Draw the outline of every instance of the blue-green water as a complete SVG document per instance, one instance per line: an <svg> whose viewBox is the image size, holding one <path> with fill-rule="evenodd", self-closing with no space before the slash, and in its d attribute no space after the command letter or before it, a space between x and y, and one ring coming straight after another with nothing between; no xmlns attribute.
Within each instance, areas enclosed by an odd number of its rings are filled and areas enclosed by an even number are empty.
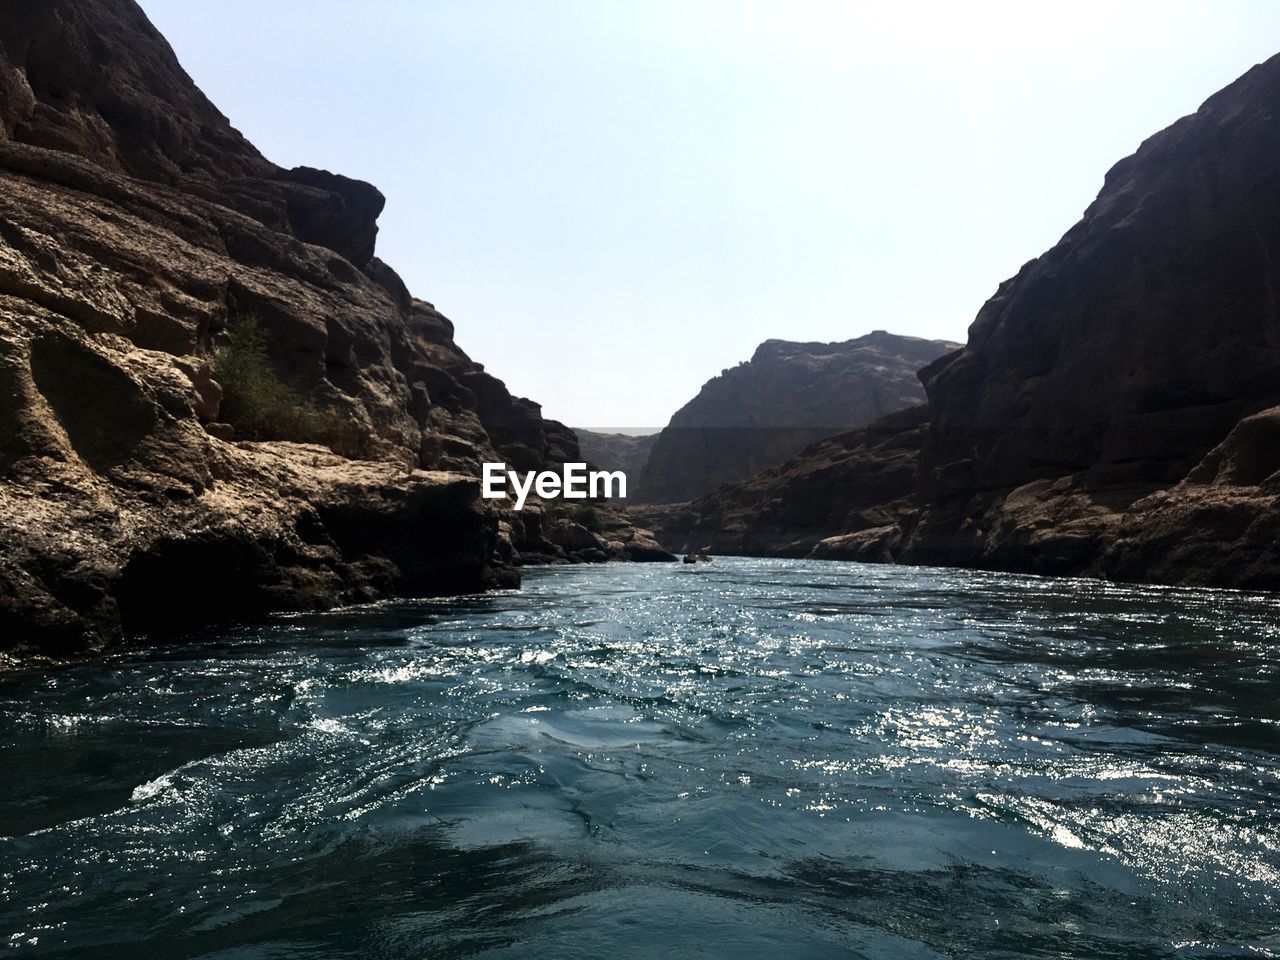
<svg viewBox="0 0 1280 960"><path fill-rule="evenodd" d="M1255 957L1280 955L1280 601L1273 598L914 568L719 559L709 566L623 565L530 571L523 591L292 618L65 670L0 678L0 939L17 956L148 957L595 958Z"/></svg>

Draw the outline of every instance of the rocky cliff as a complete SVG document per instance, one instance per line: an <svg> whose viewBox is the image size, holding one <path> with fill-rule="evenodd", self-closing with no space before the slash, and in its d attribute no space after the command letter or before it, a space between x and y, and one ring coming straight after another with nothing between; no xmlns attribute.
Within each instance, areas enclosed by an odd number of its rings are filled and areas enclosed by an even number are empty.
<svg viewBox="0 0 1280 960"><path fill-rule="evenodd" d="M1221 516L1205 512L1178 535L1190 542L1213 535L1224 548L1259 533L1238 509L1225 509L1247 487L1257 488L1257 520L1268 522L1267 467L1280 465L1264 448L1253 468L1229 475L1202 461L1240 425L1236 448L1266 434L1241 421L1280 402L1280 307L1276 257L1280 247L1280 58L1272 58L1208 100L1198 111L1152 137L1108 172L1098 198L1059 243L1003 284L974 320L965 350L924 372L932 412L921 472L922 513L910 539L911 555L980 564L1143 577L1152 562L1140 544L1169 523L1168 496L1185 503L1222 499ZM1206 569L1198 560L1176 577L1234 584L1256 583L1250 563L1233 572Z"/></svg>
<svg viewBox="0 0 1280 960"><path fill-rule="evenodd" d="M842 518L840 503L865 509L868 491L854 478L858 465L881 458L881 450L863 441L846 444L848 483L831 492L839 501L805 537L829 536L814 555L879 558L1163 582L1280 589L1280 275L1280 60L1279 56L1257 66L1184 119L1151 138L1108 173L1098 198L1056 246L1001 285L971 326L965 349L935 361L920 374L929 397L927 426L914 435L920 461L913 480L888 491L879 507L898 514L893 524L859 526ZM804 494L804 477L832 454L819 449L762 482L768 489L733 488L693 504L672 530L705 536L708 519L732 514L738 527L771 530L777 506ZM795 552L796 532L788 528L749 543L752 552Z"/></svg>
<svg viewBox="0 0 1280 960"><path fill-rule="evenodd" d="M182 630L226 618L406 594L435 594L512 583L522 524L480 503L475 466L490 458L528 469L577 457L575 435L508 391L454 344L452 324L373 255L383 197L369 184L314 169L283 170L262 157L202 95L133 0L9 0L0 21L0 656L70 656L105 647L129 632Z"/></svg>
<svg viewBox="0 0 1280 960"><path fill-rule="evenodd" d="M805 343L771 340L761 344L751 359L709 381L694 399L679 410L656 440L636 489L636 497L649 503L693 500L723 484L741 480L780 464L818 440L861 427L882 416L917 404L926 399L916 372L945 353L958 349L960 345L877 332L841 343Z"/></svg>

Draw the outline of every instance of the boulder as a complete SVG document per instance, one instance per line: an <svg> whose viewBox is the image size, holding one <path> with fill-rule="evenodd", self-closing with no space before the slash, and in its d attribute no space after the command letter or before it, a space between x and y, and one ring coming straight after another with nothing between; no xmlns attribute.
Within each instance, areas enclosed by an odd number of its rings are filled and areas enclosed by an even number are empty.
<svg viewBox="0 0 1280 960"><path fill-rule="evenodd" d="M543 533L545 539L569 552L596 549L604 551L607 541L583 526L566 518L557 518L546 524Z"/></svg>

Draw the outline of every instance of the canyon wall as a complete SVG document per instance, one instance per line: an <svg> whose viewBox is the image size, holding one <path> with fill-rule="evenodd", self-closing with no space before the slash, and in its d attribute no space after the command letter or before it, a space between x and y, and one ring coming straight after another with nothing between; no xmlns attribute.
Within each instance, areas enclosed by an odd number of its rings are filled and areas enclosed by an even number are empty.
<svg viewBox="0 0 1280 960"><path fill-rule="evenodd" d="M455 345L451 321L410 292L374 251L383 196L369 184L312 168L281 169L264 158L198 90L133 0L10 0L0 21L0 657L68 657L102 649L129 633L177 631L224 619L403 595L428 595L512 584L522 525L478 500L478 463L501 459L528 470L578 457L575 436L507 389Z"/></svg>
<svg viewBox="0 0 1280 960"><path fill-rule="evenodd" d="M647 518L677 547L727 546L739 552L906 561L1170 583L1280 589L1280 237L1280 63L1280 56L1257 66L1109 170L1096 200L1057 245L1002 284L971 325L965 349L938 359L920 373L929 398L922 427L907 429L892 419L873 424L868 433L817 446L770 474ZM808 495L824 497L825 507L796 520L792 504ZM888 488L865 478L887 459L896 466Z"/></svg>
<svg viewBox="0 0 1280 960"><path fill-rule="evenodd" d="M931 409L919 480L920 513L905 551L912 558L982 565L1239 586L1280 585L1275 546L1278 450L1266 437L1280 399L1280 306L1276 256L1280 249L1280 58L1272 58L1206 101L1198 111L1152 137L1109 171L1097 199L1055 247L1023 267L977 314L964 350L931 366L923 374Z"/></svg>

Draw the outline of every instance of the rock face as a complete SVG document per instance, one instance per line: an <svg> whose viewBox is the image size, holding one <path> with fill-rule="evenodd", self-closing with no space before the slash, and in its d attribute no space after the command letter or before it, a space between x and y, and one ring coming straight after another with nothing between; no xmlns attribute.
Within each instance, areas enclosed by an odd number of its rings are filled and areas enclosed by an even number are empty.
<svg viewBox="0 0 1280 960"><path fill-rule="evenodd" d="M576 428L580 452L584 460L598 468L610 471L620 470L626 474L630 490L640 479L651 451L659 434L635 435L616 433L600 433Z"/></svg>
<svg viewBox="0 0 1280 960"><path fill-rule="evenodd" d="M709 381L694 399L677 412L654 444L633 498L653 503L694 499L724 484L741 480L780 464L818 440L861 427L882 416L917 404L926 399L916 372L942 355L959 348L958 344L904 337L879 331L842 343L797 343L770 339L757 349L752 359Z"/></svg>
<svg viewBox="0 0 1280 960"><path fill-rule="evenodd" d="M405 594L424 595L515 583L516 528L478 498L477 464L500 459L528 470L578 457L573 431L542 418L537 405L512 395L455 345L452 324L429 304L413 298L393 271L373 255L382 196L370 185L314 169L282 170L263 158L199 92L133 0L11 0L0 20L0 656L70 656L102 648L128 632L183 629L226 618ZM313 412L313 427L284 410L274 427L237 423L216 372L237 322L257 330L263 373L238 389L272 388Z"/></svg>
<svg viewBox="0 0 1280 960"><path fill-rule="evenodd" d="M663 543L680 552L807 557L821 546L828 558L888 559L890 548L899 545L901 520L914 509L912 499L921 443L927 426L927 408L922 404L883 418L862 429L819 441L785 464L686 504L632 506L636 519L653 528ZM838 555L825 541L842 533L852 537Z"/></svg>
<svg viewBox="0 0 1280 960"><path fill-rule="evenodd" d="M1169 538L1174 515L1167 498L1198 503L1222 497L1225 511L1218 521L1202 510L1182 512L1209 524L1180 529L1189 544L1209 534L1229 553L1259 532L1224 504L1249 487L1264 507L1270 454L1247 449L1267 431L1244 420L1280 402L1280 310L1275 253L1280 245L1280 58L1272 58L1211 98L1195 113L1157 134L1108 172L1099 197L1057 245L1003 284L974 320L965 351L932 365L923 375L932 410L921 470L922 511L909 543L911 556L985 565L1028 567L1046 572L1091 572L1241 585L1261 582L1251 562L1231 572L1200 560L1180 562L1140 559L1146 537ZM1253 464L1240 472L1200 462L1237 430L1231 462Z"/></svg>
<svg viewBox="0 0 1280 960"><path fill-rule="evenodd" d="M877 507L899 514L892 528L876 531L841 518L841 507L863 507L872 492L857 481L855 463L871 467L882 458L879 448L855 442L847 448L849 481L831 492L839 502L820 523L803 528L775 524L781 504L806 494L805 479L832 457L818 448L752 488L744 484L689 505L698 522L682 527L701 535L716 516L752 532L751 552L794 553L825 531L829 539L812 547L814 556L851 556L1172 583L1280 590L1280 275L1280 56L1256 67L1110 170L1098 198L1057 245L1002 285L971 326L968 345L921 371L929 399L927 428L900 438L920 451L912 498L890 489Z"/></svg>

